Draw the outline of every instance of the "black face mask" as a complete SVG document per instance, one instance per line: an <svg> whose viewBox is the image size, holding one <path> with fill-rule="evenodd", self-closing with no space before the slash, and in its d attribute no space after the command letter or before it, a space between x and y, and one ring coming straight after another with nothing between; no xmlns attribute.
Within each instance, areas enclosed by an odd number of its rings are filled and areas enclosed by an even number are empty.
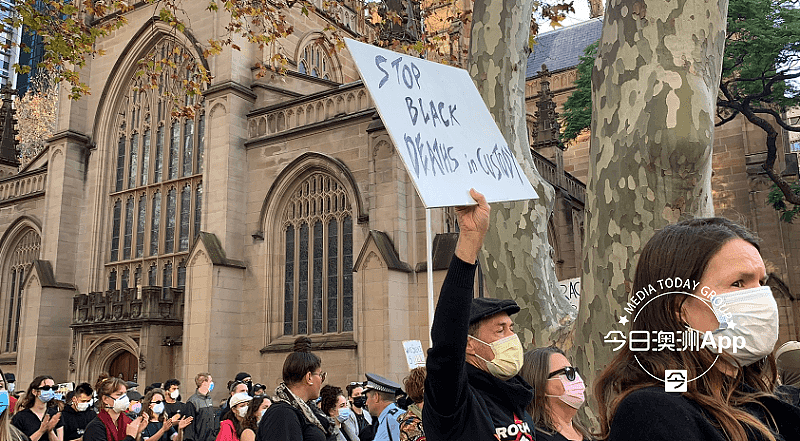
<svg viewBox="0 0 800 441"><path fill-rule="evenodd" d="M362 396L357 397L353 398L353 405L358 408L362 408L366 405L367 397L362 395Z"/></svg>

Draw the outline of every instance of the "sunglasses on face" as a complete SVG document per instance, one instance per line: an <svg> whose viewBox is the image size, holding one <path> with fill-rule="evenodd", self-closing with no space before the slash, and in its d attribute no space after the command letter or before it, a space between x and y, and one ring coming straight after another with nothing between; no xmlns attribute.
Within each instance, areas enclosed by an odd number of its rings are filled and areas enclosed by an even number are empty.
<svg viewBox="0 0 800 441"><path fill-rule="evenodd" d="M159 404L163 402L163 400L160 400L156 401L151 401L151 404L155 404L155 405Z"/></svg>
<svg viewBox="0 0 800 441"><path fill-rule="evenodd" d="M548 380L558 375L563 374L565 375L568 381L574 381L578 372L578 368L568 366L550 373L548 376Z"/></svg>
<svg viewBox="0 0 800 441"><path fill-rule="evenodd" d="M47 385L43 386L36 388L41 391L46 391L53 390L53 391L57 390L57 387L55 385L51 386L50 385Z"/></svg>

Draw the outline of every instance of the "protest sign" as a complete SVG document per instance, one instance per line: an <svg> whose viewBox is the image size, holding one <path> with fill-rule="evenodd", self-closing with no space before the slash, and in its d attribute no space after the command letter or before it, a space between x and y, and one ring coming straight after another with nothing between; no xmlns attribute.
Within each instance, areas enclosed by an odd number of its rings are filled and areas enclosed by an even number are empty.
<svg viewBox="0 0 800 441"><path fill-rule="evenodd" d="M426 208L475 204L469 194L469 188L475 188L491 202L535 199L537 195L493 119L469 75L465 70L432 62L346 39L347 46L356 63L362 78Z"/></svg>
<svg viewBox="0 0 800 441"><path fill-rule="evenodd" d="M413 369L417 367L425 367L425 359L423 350L421 344L420 340L407 340L402 342L404 349L409 369Z"/></svg>
<svg viewBox="0 0 800 441"><path fill-rule="evenodd" d="M559 282L560 293L565 296L565 297L576 310L579 308L580 296L580 277L571 279L564 280Z"/></svg>

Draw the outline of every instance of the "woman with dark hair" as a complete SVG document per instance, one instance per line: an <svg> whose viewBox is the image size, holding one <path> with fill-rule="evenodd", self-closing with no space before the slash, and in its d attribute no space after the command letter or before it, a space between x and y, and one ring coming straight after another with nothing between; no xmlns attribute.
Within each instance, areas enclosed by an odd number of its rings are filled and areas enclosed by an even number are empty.
<svg viewBox="0 0 800 441"><path fill-rule="evenodd" d="M357 422L354 414L349 407L347 398L345 397L342 389L336 386L326 385L321 389L320 396L321 400L320 405L321 410L333 420L335 427L333 431L336 436L336 441L358 441L358 435Z"/></svg>
<svg viewBox="0 0 800 441"><path fill-rule="evenodd" d="M152 388L145 396L142 401L142 412L148 422L146 426L141 433L142 440L145 441L152 438L152 441L180 441L183 439L184 429L190 424L193 419L190 415L182 418L178 413L171 418L168 418L165 413L165 392L159 388Z"/></svg>
<svg viewBox="0 0 800 441"><path fill-rule="evenodd" d="M273 403L266 412L259 425L258 441L322 441L332 437L333 422L316 407L307 403L318 398L326 375L321 369L321 359L311 352L311 340L307 337L299 337L295 340L293 349L284 362L282 374L282 382L276 389Z"/></svg>
<svg viewBox="0 0 800 441"><path fill-rule="evenodd" d="M250 402L241 425L243 429L240 436L241 441L255 441L258 430L258 425L267 408L272 404L269 398L263 395L253 397Z"/></svg>
<svg viewBox="0 0 800 441"><path fill-rule="evenodd" d="M61 415L54 399L56 390L55 382L51 376L43 375L35 378L30 384L24 396L18 405L18 410L10 422L33 441L63 441L63 424L60 420Z"/></svg>
<svg viewBox="0 0 800 441"><path fill-rule="evenodd" d="M644 299L637 302L631 315L631 330L654 335L660 332L683 335L682 350L643 350L638 346L624 345L597 380L595 390L599 406L601 440L686 440L733 441L760 440L777 441L795 439L800 432L800 409L782 401L775 396L776 366L772 352L778 337L778 310L770 289L766 284L767 275L756 238L743 227L721 217L684 221L657 231L644 248L637 264L631 293ZM687 391L679 394L665 392L665 370L684 370ZM739 343L737 350L719 347L726 340ZM680 283L683 289L674 289Z"/></svg>
<svg viewBox="0 0 800 441"><path fill-rule="evenodd" d="M26 435L21 432L18 428L11 424L11 407L10 394L6 389L0 391L0 441L28 441L29 439ZM5 385L5 376L0 369L0 379Z"/></svg>
<svg viewBox="0 0 800 441"><path fill-rule="evenodd" d="M88 423L83 436L83 441L132 441L139 436L146 424L146 415L132 420L124 414L130 403L126 393L127 391L126 382L120 378L114 377L104 377L100 376L95 388L100 409L97 418Z"/></svg>
<svg viewBox="0 0 800 441"><path fill-rule="evenodd" d="M411 370L409 376L404 379L404 387L408 396L413 402L408 408L407 412L397 417L400 427L400 441L423 441L426 439L423 428L422 419L422 409L424 405L424 384L427 372L425 367L418 367Z"/></svg>
<svg viewBox="0 0 800 441"><path fill-rule="evenodd" d="M563 351L556 347L547 347L525 352L520 374L534 389L534 398L526 409L531 416L535 426L537 440L552 441L589 440L590 436L587 430L581 425L576 416L579 409L585 400L585 386L576 368L573 368Z"/></svg>

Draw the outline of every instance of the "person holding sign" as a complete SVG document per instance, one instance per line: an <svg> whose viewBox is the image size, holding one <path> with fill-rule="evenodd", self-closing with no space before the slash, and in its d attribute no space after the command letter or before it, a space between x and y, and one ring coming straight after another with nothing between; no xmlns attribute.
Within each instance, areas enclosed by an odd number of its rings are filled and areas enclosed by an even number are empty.
<svg viewBox="0 0 800 441"><path fill-rule="evenodd" d="M525 409L533 397L532 387L517 375L523 363L523 350L518 337L514 332L510 315L520 311L519 306L512 300L482 298L472 299L477 256L489 227L490 208L483 195L471 188L470 195L478 204L456 208L460 232L454 256L442 287L435 313L431 335L433 343L427 358L427 377L425 382L423 416L425 434L428 441L483 440L534 440L533 423Z"/></svg>

